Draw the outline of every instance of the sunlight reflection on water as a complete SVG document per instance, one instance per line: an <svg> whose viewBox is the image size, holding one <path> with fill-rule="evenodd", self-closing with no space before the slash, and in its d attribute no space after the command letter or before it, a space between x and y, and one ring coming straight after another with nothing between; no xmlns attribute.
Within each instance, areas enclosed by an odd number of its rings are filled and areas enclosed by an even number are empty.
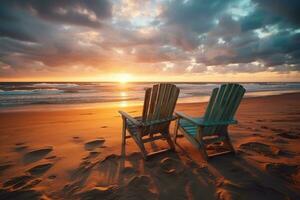
<svg viewBox="0 0 300 200"><path fill-rule="evenodd" d="M126 101L121 101L119 105L121 107L127 107L128 106L128 102Z"/></svg>

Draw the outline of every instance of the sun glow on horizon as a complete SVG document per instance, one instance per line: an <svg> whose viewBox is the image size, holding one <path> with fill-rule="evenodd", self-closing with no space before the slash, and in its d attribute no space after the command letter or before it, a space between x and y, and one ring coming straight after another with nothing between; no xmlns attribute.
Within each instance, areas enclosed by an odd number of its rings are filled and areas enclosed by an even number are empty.
<svg viewBox="0 0 300 200"><path fill-rule="evenodd" d="M125 84L129 82L133 81L133 78L131 74L125 73L121 73L123 74L118 74L117 77L116 76L118 82L122 84Z"/></svg>

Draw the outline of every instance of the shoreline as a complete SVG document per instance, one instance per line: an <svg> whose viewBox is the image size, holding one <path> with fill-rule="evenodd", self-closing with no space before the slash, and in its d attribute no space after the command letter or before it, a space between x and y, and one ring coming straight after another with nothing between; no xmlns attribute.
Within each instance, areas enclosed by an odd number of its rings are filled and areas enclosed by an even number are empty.
<svg viewBox="0 0 300 200"><path fill-rule="evenodd" d="M123 109L129 107L143 106L143 101L118 101L114 102L83 103L77 104L78 103L70 104L45 104L27 105L7 107L0 107L0 113L19 112L40 112L46 109L48 111L52 111L75 110L95 109L110 108L116 108ZM246 93L245 99L254 98L262 98L272 96L277 96L289 94L296 94L300 93L300 91L294 90L287 90L285 91L265 91ZM193 97L189 99L190 98L183 99L179 99L179 102L176 103L184 105L187 104L192 104L207 103L209 99L209 96L204 96L202 97ZM202 101L194 101L200 98L202 98ZM264 93L261 95L258 93Z"/></svg>

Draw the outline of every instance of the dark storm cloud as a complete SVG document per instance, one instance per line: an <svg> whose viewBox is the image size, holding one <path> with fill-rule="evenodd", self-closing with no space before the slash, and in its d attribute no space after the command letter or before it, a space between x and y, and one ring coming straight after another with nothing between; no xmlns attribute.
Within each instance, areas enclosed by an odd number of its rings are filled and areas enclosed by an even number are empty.
<svg viewBox="0 0 300 200"><path fill-rule="evenodd" d="M33 42L37 40L36 36L46 34L45 31L52 31L51 25L48 21L53 21L59 24L77 25L91 27L101 27L103 20L107 19L111 17L111 6L110 2L105 0L95 1L69 1L65 0L55 1L47 0L43 1L35 0L8 0L1 2L0 11L0 36L10 37L15 39Z"/></svg>
<svg viewBox="0 0 300 200"><path fill-rule="evenodd" d="M218 16L222 14L224 10L228 7L230 1L217 0L213 1L209 0L201 0L203 1L191 0L186 2L178 0L174 0L167 4L167 8L163 15L166 19L166 25L172 25L179 26L184 29L194 31L200 34L206 32L211 29L210 28L214 26L214 21Z"/></svg>
<svg viewBox="0 0 300 200"><path fill-rule="evenodd" d="M164 11L161 16L165 22L162 27L162 31L168 33L169 42L176 46L180 47L186 50L192 50L196 48L199 44L198 35L207 32L213 28L216 24L216 21L220 15L221 16L228 6L230 1L215 0L215 1L206 0L200 1L195 0L185 1L176 0L172 1L165 5L168 8Z"/></svg>
<svg viewBox="0 0 300 200"><path fill-rule="evenodd" d="M251 72L251 68L254 72L267 70L269 66L280 69L280 65L295 65L300 62L298 58L295 54L299 49L299 32L298 34L300 14L296 11L300 9L299 5L299 1L291 1L287 2L279 1L262 1L256 1L252 2L254 9L246 15L242 14L238 19L234 19L234 12L225 12L235 6L235 2L231 1L213 2L215 1L205 2L206 10L202 13L193 12L198 9L200 12L203 1L188 1L189 6L183 6L183 8L176 8L176 6L181 7L180 2L175 2L173 9L168 15L170 19L167 23L175 24L188 32L193 32L198 44L203 46L201 51L194 50L198 63L203 63L207 65L215 65L220 66L238 63L243 63L243 65L239 65L234 68L237 72ZM258 68L245 64L258 61L264 64ZM281 70L294 71L299 69L292 66L287 68L281 68ZM184 13L188 13L187 15L192 22L185 21ZM203 18L198 20L197 16ZM245 13L248 8L244 8ZM218 24L214 24L215 20ZM180 45L173 45L180 47ZM190 37L185 38L190 39Z"/></svg>
<svg viewBox="0 0 300 200"><path fill-rule="evenodd" d="M292 59L298 62L298 58L292 54L299 51L300 40L299 39L300 33L295 34L291 34L287 31L282 31L273 36L261 39L260 40L257 36L256 40L249 40L246 38L247 42L241 45L239 40L236 44L236 40L231 41L228 48L232 49L234 50L234 54L226 56L217 56L214 58L206 61L207 64L212 65L217 65L233 63L248 63L253 61L260 60L264 62L266 66L270 66L286 64L292 64ZM240 38L241 39L245 38Z"/></svg>
<svg viewBox="0 0 300 200"><path fill-rule="evenodd" d="M101 25L100 20L110 18L111 16L111 5L109 1L105 0L97 0L99 1L87 0L83 1L77 0L71 0L73 1L65 0L54 1L52 0L42 0L44 1L36 0L9 0L2 3L14 9L18 9L25 10L32 13L37 16L47 20L51 20L65 23L69 24L73 24L87 26L97 27Z"/></svg>
<svg viewBox="0 0 300 200"><path fill-rule="evenodd" d="M36 40L33 34L33 29L39 29L39 24L35 24L36 19L29 16L26 13L22 12L14 12L12 8L5 4L0 6L0 36L13 38L19 40L35 42Z"/></svg>
<svg viewBox="0 0 300 200"><path fill-rule="evenodd" d="M257 3L258 7L262 9L266 12L270 12L267 14L273 15L277 17L285 19L288 22L295 23L293 24L300 25L300 15L299 11L300 7L300 1L296 0L283 1L281 0L253 0L254 3Z"/></svg>
<svg viewBox="0 0 300 200"><path fill-rule="evenodd" d="M248 16L245 17L241 19L240 26L241 24L241 29L244 33L245 32L257 29L267 25L272 24L279 22L281 18L277 16L267 14L265 10L261 9L258 9L256 10Z"/></svg>

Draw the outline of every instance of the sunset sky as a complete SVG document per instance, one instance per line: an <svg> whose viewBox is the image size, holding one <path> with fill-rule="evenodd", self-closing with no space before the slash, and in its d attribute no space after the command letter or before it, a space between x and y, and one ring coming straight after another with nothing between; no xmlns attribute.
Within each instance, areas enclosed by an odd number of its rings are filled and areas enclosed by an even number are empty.
<svg viewBox="0 0 300 200"><path fill-rule="evenodd" d="M175 0L101 0L96 1L64 0L5 0L0 2L0 81L213 81L300 81L300 0L281 1L277 0L188 0L181 1Z"/></svg>

